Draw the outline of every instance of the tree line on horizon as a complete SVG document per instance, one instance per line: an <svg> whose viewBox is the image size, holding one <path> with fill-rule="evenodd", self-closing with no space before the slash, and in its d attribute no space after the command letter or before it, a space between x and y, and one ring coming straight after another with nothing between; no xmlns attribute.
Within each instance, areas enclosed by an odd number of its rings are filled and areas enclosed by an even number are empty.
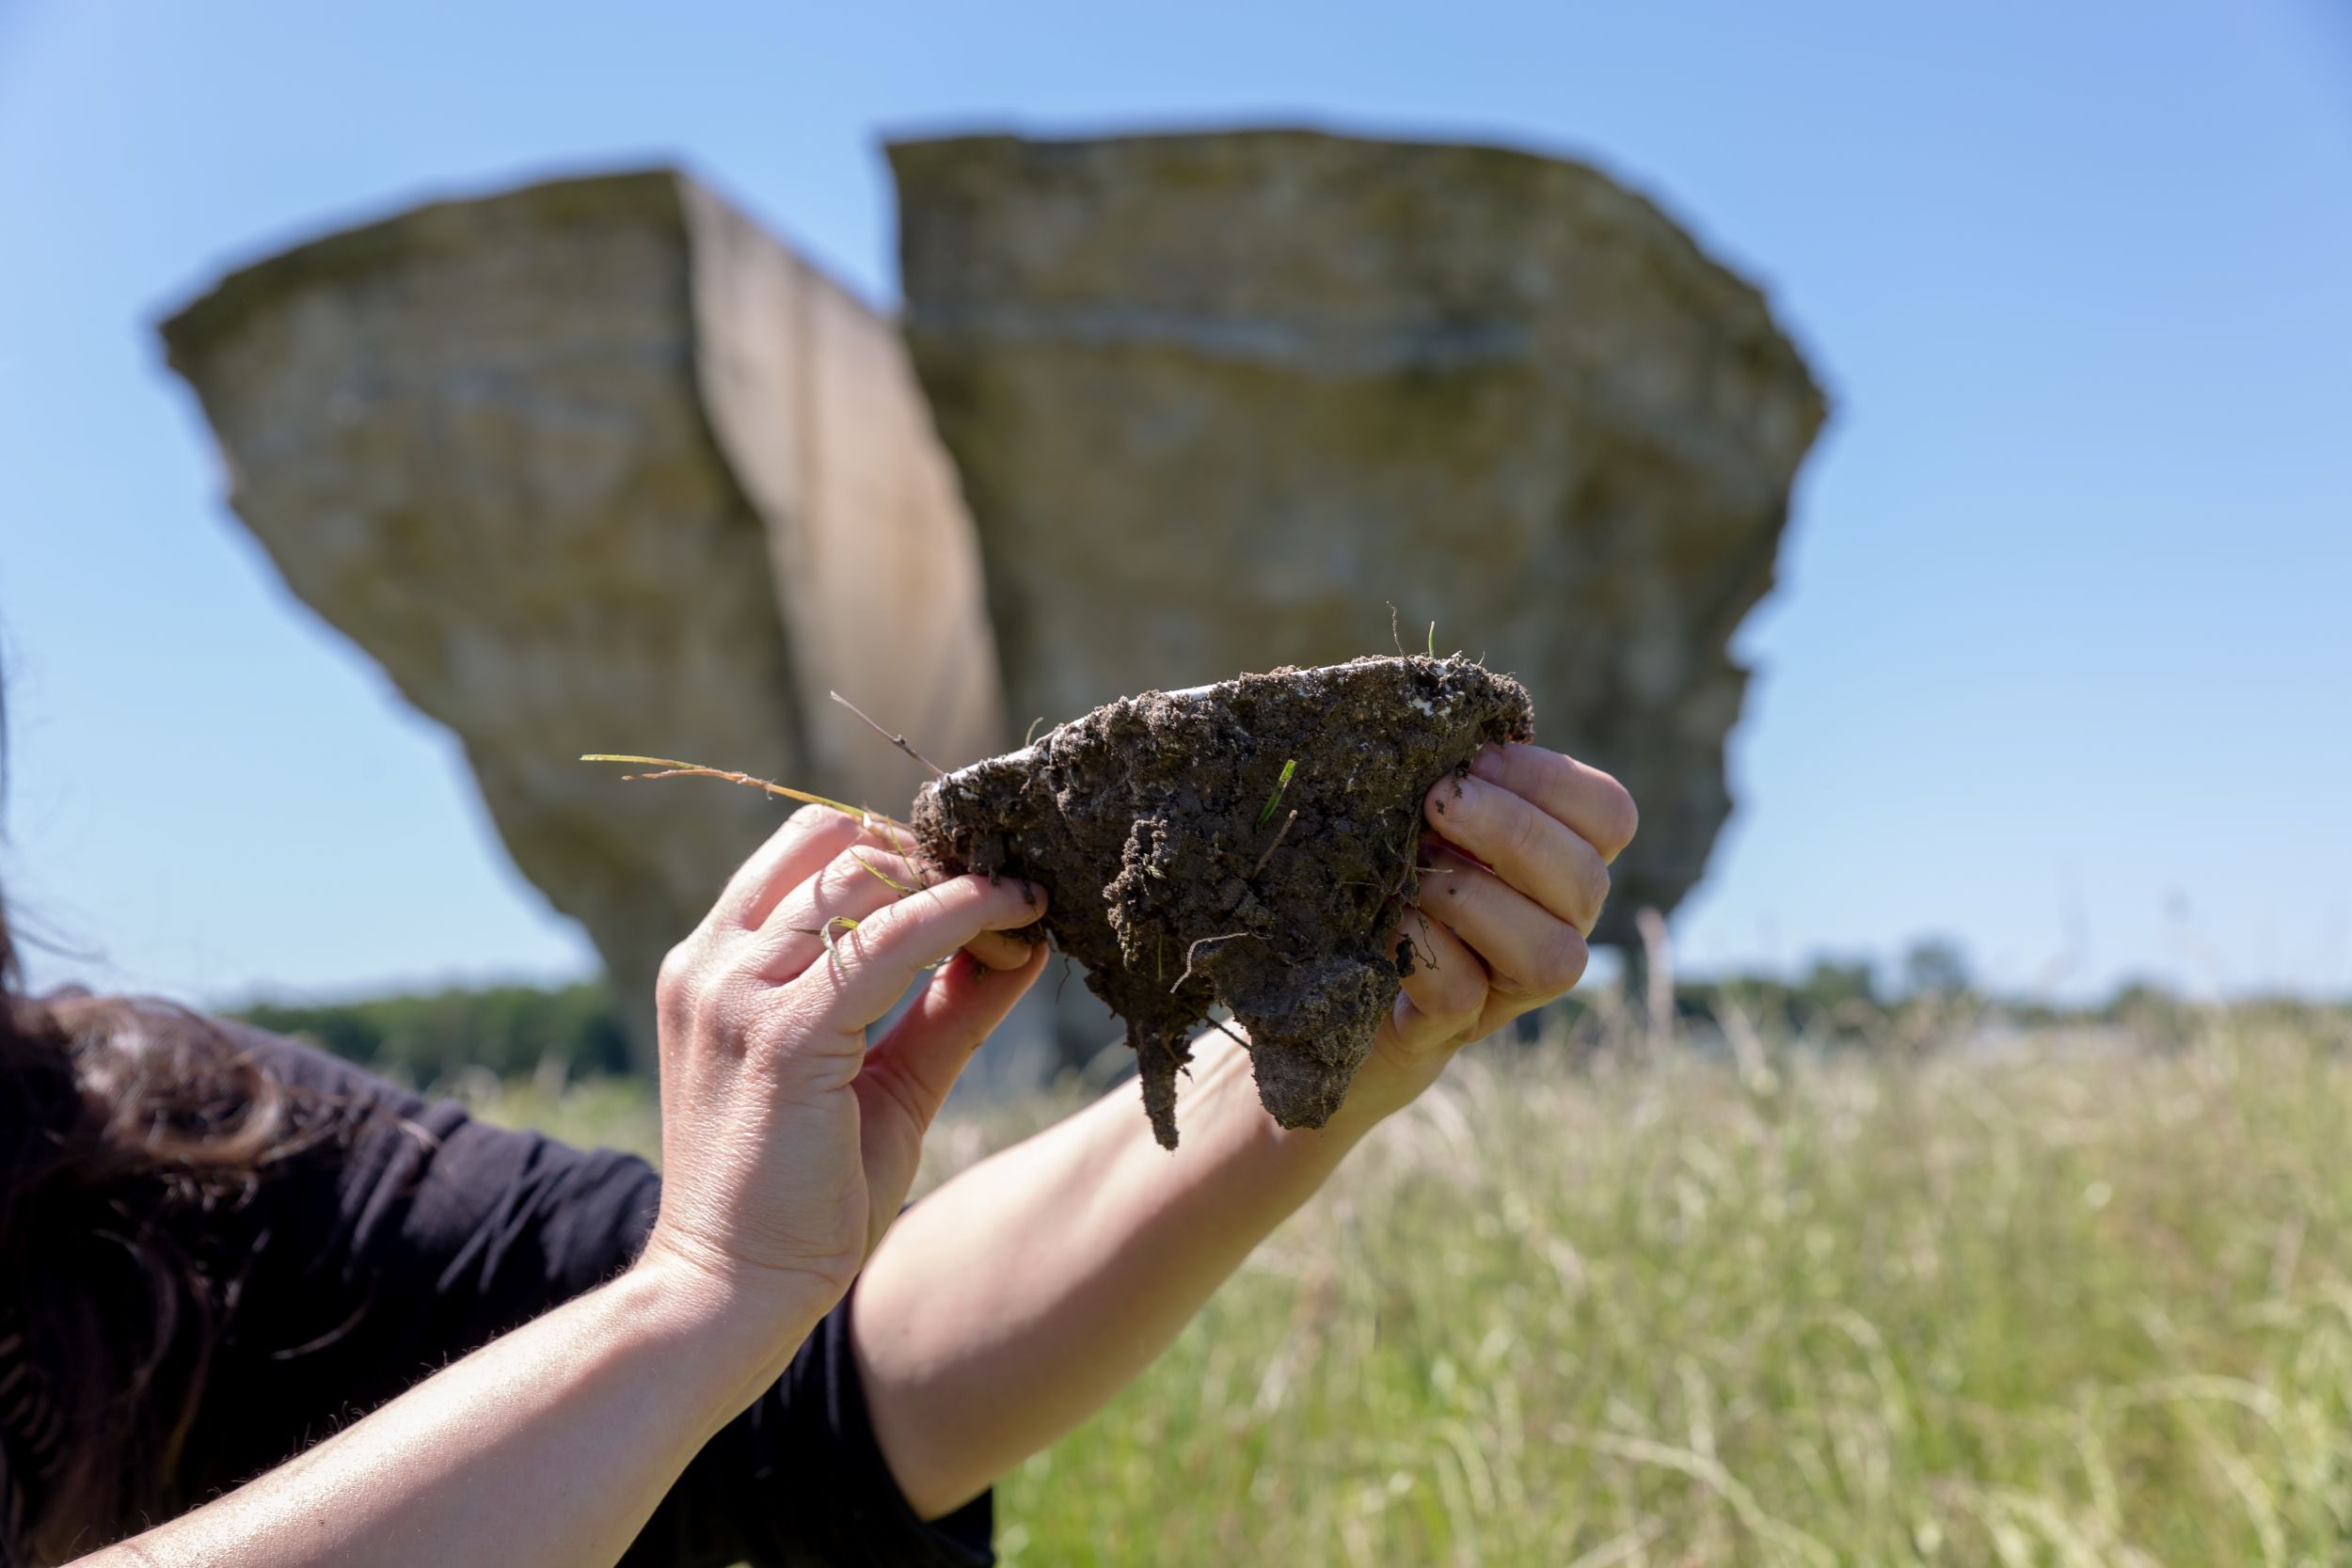
<svg viewBox="0 0 2352 1568"><path fill-rule="evenodd" d="M2096 1005L2070 1005L1994 994L1979 985L1956 944L1932 938L1915 944L1891 967L1865 958L1820 958L1793 975L1742 974L1680 981L1675 988L1677 1029L1698 1040L1719 1032L1732 1010L1765 1041L1862 1048L1958 1037L1951 1024L1975 1019L1989 1026L2119 1025L2151 1045L2186 1040L2214 1009L2151 981L2131 981ZM330 1002L257 1001L231 1015L262 1029L300 1038L405 1083L425 1087L468 1072L485 1071L501 1078L555 1073L564 1079L627 1075L631 1069L624 1026L607 983L596 979L552 987L508 984ZM2335 1022L2352 1046L2352 998L2329 1003L2284 997L2233 1002L2233 1013L2276 1012ZM1555 1004L1553 1022L1570 1029L1612 1000L1578 995Z"/></svg>

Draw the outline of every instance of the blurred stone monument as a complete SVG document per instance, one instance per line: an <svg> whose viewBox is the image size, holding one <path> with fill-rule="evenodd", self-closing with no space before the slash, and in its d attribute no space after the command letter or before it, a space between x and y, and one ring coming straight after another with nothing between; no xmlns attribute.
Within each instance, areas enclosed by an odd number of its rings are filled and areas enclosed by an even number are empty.
<svg viewBox="0 0 2352 1568"><path fill-rule="evenodd" d="M741 769L902 815L922 771L826 698L836 688L948 766L988 754L1004 740L997 672L972 531L894 327L690 179L651 172L551 182L484 199L438 203L303 246L230 276L163 326L171 363L197 389L227 459L231 501L298 595L377 659L408 700L461 737L494 820L520 869L596 941L648 1064L652 981L660 958L787 807L771 797L712 782L635 784L575 760L585 751L645 752Z"/></svg>
<svg viewBox="0 0 2352 1568"><path fill-rule="evenodd" d="M1292 130L1068 141L987 136L896 143L906 336L978 529L1013 724L1063 721L1118 694L1390 650L1391 602L1407 648L1461 649L1528 682L1543 737L1620 775L1642 804L1642 834L1621 863L1602 940L1630 943L1637 909L1670 910L1695 884L1729 807L1723 753L1748 676L1727 649L1740 620L1771 585L1793 477L1824 416L1824 400L1755 288L1711 260L1652 204L1581 164L1488 148L1368 141Z"/></svg>
<svg viewBox="0 0 2352 1568"><path fill-rule="evenodd" d="M988 754L1015 732L1129 692L1388 650L1393 603L1404 646L1464 650L1528 681L1544 737L1623 776L1644 809L1600 940L1629 942L1637 909L1670 910L1697 879L1729 806L1723 753L1746 682L1727 644L1771 579L1793 476L1824 415L1823 400L1758 295L1645 200L1581 165L1510 151L1269 131L1056 143L981 137L898 144L906 337L691 180L664 171L567 181L416 211L305 245L235 274L164 325L171 364L195 386L227 458L234 505L298 594L377 659L409 700L459 735L517 866L594 937L644 1052L655 968L783 809L766 796L706 782L633 786L572 760L585 751L646 752L740 769L898 811L922 775L824 695L836 688L946 766ZM1059 987L1062 1057L1080 1061L1112 1031L1084 986Z"/></svg>

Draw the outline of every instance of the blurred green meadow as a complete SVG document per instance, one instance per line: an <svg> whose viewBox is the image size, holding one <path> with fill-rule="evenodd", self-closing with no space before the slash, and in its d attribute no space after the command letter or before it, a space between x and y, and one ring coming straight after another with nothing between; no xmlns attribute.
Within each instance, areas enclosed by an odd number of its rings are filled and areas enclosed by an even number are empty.
<svg viewBox="0 0 2352 1568"><path fill-rule="evenodd" d="M2306 1564L2352 1562L2352 1022L2341 1010L2242 1006L1995 1030L1963 1008L1913 1010L1857 1039L1759 1031L1734 1008L1698 1041L1657 1039L1610 1011L1470 1051L1435 1092L1360 1150L1331 1187L1264 1246L1155 1369L1101 1417L1011 1476L999 1491L999 1549L1008 1563L1652 1565L1715 1564ZM650 1151L658 1138L645 1091L631 1083L551 1084L474 1085L485 1114ZM1067 1093L956 1117L936 1129L926 1180L933 1182L1073 1104Z"/></svg>

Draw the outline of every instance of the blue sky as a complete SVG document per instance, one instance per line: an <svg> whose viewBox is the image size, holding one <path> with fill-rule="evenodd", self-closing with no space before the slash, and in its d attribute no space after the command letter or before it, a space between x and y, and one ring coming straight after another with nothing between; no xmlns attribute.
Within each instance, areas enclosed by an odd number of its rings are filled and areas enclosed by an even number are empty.
<svg viewBox="0 0 2352 1568"><path fill-rule="evenodd" d="M1041 132L1263 120L1496 141L1586 157L1650 195L1766 290L1836 399L1835 421L1802 480L1779 589L1740 638L1761 671L1731 757L1739 812L1676 933L1686 965L1792 965L1818 952L1891 954L1918 933L1948 932L1999 982L2082 993L2142 972L2194 989L2352 989L2352 25L2326 0L1887 6L1883 0L1576 5L907 6L248 3L141 7L0 0L0 626L12 747L0 877L19 911L60 946L33 971L210 1001L586 969L592 953L506 863L452 740L405 709L371 663L289 597L222 505L218 467L190 398L163 372L151 324L230 264L431 194L488 189L545 171L682 159L880 303L896 294L884 133L1008 126Z"/></svg>

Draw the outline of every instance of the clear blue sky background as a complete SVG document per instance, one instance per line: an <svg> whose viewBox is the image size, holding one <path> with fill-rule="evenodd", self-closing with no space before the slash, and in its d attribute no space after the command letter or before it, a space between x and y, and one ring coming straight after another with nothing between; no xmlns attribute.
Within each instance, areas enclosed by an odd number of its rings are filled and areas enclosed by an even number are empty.
<svg viewBox="0 0 2352 1568"><path fill-rule="evenodd" d="M34 967L208 1000L587 968L590 950L510 869L450 739L405 711L370 663L291 600L220 502L221 476L191 400L164 372L150 324L229 264L432 193L486 189L541 171L684 159L880 302L895 295L891 199L877 139L890 130L1313 121L1364 131L1487 139L1588 157L1659 199L1720 257L1761 282L1836 396L1836 420L1802 483L1780 589L1741 637L1762 671L1732 755L1739 813L1677 935L1687 963L1792 965L1820 951L1890 954L1916 933L1950 932L1996 980L2081 991L2144 971L2193 987L2352 988L2352 30L2329 0L1461 5L1100 5L110 4L0 0L0 615L13 744L3 876L15 904L76 952Z"/></svg>

